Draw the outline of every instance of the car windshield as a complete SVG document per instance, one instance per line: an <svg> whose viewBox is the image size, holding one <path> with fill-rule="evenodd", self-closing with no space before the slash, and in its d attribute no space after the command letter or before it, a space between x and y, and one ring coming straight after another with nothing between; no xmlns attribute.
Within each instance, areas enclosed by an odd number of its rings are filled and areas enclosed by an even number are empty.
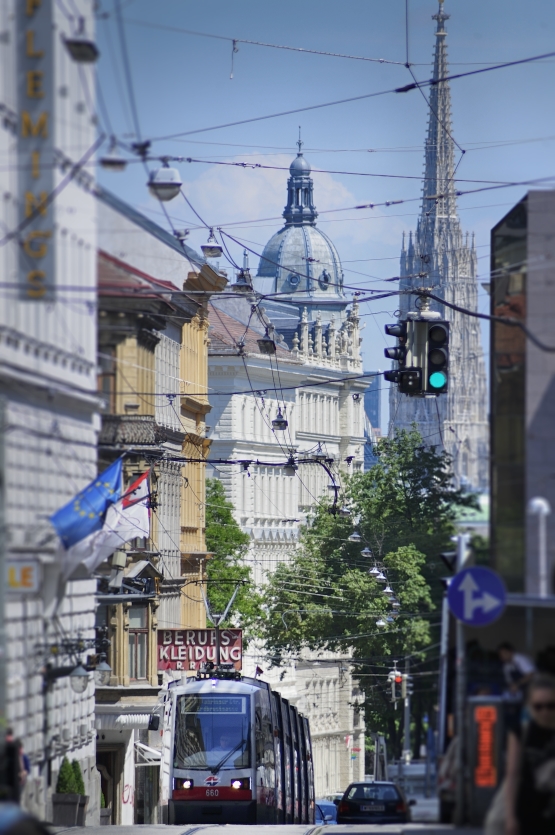
<svg viewBox="0 0 555 835"><path fill-rule="evenodd" d="M246 768L250 766L249 721L249 696L184 695L178 697L174 755L174 767L206 770Z"/></svg>
<svg viewBox="0 0 555 835"><path fill-rule="evenodd" d="M382 801L397 801L400 797L395 785L360 785L351 787L347 796L349 800Z"/></svg>

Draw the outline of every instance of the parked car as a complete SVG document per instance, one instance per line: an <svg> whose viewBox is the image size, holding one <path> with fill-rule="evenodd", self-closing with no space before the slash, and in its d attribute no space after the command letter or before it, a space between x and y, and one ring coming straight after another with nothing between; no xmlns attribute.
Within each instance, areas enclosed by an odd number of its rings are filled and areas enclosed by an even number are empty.
<svg viewBox="0 0 555 835"><path fill-rule="evenodd" d="M336 806L338 806L343 797L344 792L339 792L337 793L329 794L324 797L325 800L333 802Z"/></svg>
<svg viewBox="0 0 555 835"><path fill-rule="evenodd" d="M377 824L402 823L410 822L411 818L409 806L399 787L394 782L376 781L367 783L353 783L348 786L339 805L337 819L338 824L364 824L368 823Z"/></svg>
<svg viewBox="0 0 555 835"><path fill-rule="evenodd" d="M315 800L315 824L337 824L337 806L333 801L325 798Z"/></svg>

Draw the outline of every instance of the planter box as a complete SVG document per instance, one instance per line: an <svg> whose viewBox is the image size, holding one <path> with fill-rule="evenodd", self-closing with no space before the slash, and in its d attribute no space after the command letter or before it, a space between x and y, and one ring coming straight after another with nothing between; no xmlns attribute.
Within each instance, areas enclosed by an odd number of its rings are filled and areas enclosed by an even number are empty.
<svg viewBox="0 0 555 835"><path fill-rule="evenodd" d="M100 825L103 826L111 825L111 820L112 812L111 808L100 808Z"/></svg>
<svg viewBox="0 0 555 835"><path fill-rule="evenodd" d="M53 793L52 797L53 819L52 823L56 826L65 826L69 827L78 826L85 826L86 822L86 814L89 798L90 797L72 793L66 794Z"/></svg>
<svg viewBox="0 0 555 835"><path fill-rule="evenodd" d="M53 812L52 819L53 825L57 826L72 827L77 825L80 806L81 795L77 794L62 794L54 793L52 796L52 806Z"/></svg>
<svg viewBox="0 0 555 835"><path fill-rule="evenodd" d="M86 814L89 800L89 796L78 795L79 799L79 804L77 818L77 826L86 826Z"/></svg>

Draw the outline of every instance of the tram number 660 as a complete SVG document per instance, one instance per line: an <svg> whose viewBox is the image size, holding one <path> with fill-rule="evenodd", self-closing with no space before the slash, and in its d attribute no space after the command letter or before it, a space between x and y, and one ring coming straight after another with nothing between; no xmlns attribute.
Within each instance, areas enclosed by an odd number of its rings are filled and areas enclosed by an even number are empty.
<svg viewBox="0 0 555 835"><path fill-rule="evenodd" d="M217 789L206 789L206 796L209 797L218 797L219 795L219 790Z"/></svg>

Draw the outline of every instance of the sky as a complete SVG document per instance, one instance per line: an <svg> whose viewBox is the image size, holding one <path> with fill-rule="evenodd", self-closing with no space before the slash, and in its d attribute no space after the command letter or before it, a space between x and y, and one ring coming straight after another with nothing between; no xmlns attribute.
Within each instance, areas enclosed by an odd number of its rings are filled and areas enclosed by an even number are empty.
<svg viewBox="0 0 555 835"><path fill-rule="evenodd" d="M186 195L202 222L180 196L166 206L173 227L191 229L188 243L197 249L207 240L207 226L221 227L238 242L227 239L233 259L240 264L245 244L257 254L281 224L288 173L301 125L304 154L313 167L315 205L320 213L317 225L333 239L343 263L346 285L364 290L396 287L383 281L398 275L402 232L416 228L429 109L421 92L393 93L224 128L219 126L319 104L393 89L413 81L405 65L407 57L418 80L431 76L437 0L408 0L408 16L405 0L282 0L279 4L249 0L158 0L120 0L131 84L127 80L114 0L101 0L97 21L99 113L102 129L125 144L149 138L154 156L178 156L201 161L172 163L180 170ZM451 81L453 134L466 153L457 171L459 191L482 187L471 180L510 183L555 177L554 58ZM555 4L550 0L445 0L448 54L452 74L555 51ZM490 229L526 192L529 186L519 185L460 196L458 203L463 230L475 233L479 268L479 310L488 312L488 297L481 284L488 281ZM99 182L167 228L169 223L157 202L148 195L144 166L134 162L122 174L99 170ZM363 354L366 369L386 369L384 324L394 320L398 300L392 298L363 305ZM334 57L243 43L240 39L347 55L352 58ZM398 200L406 204L355 211L355 205ZM275 166L267 169L217 164L237 162ZM484 351L488 362L488 327L483 328ZM257 268L258 257L250 255L251 267Z"/></svg>

